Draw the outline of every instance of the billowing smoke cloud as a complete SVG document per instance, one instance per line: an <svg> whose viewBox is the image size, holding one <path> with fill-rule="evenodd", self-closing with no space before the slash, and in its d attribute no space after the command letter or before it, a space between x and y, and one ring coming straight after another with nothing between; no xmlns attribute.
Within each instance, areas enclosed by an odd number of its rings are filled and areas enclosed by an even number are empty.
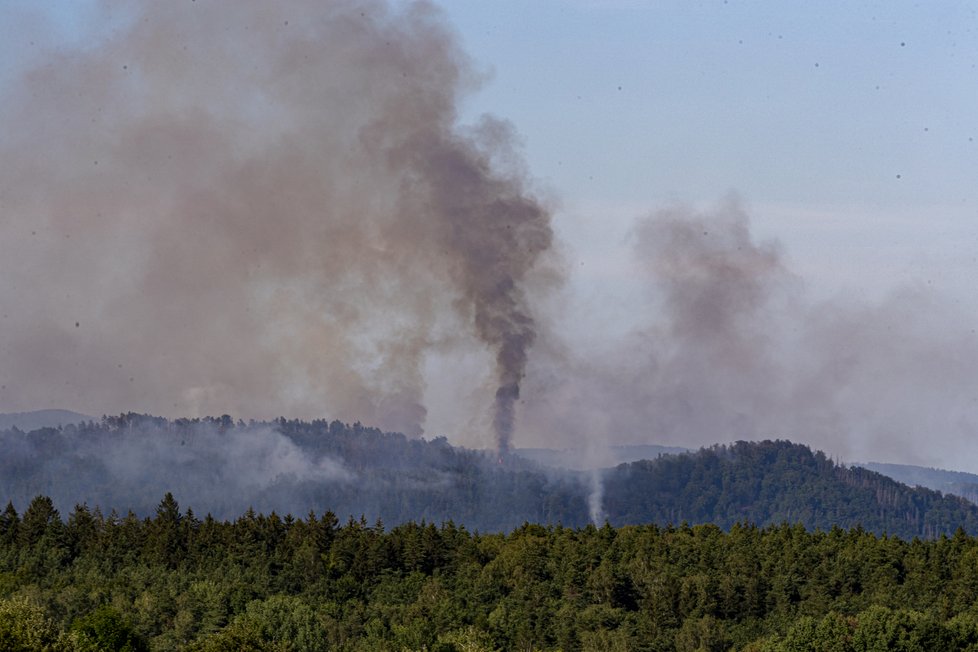
<svg viewBox="0 0 978 652"><path fill-rule="evenodd" d="M978 423L978 343L973 316L926 288L904 288L877 302L841 297L815 301L806 293L804 280L792 273L777 243L755 241L745 211L735 198L708 212L681 208L660 211L638 222L633 232L634 271L645 287L645 299L636 303L631 320L642 325L623 341L605 343L590 350L565 350L544 337L529 369L523 425L530 441L544 441L548 432L563 432L570 443L594 455L596 464L607 444L658 443L694 447L741 439L784 438L810 444L844 460L879 459L958 467L978 464L971 442Z"/></svg>
<svg viewBox="0 0 978 652"><path fill-rule="evenodd" d="M941 459L968 460L978 415L978 348L971 315L918 288L900 290L882 302L810 299L776 244L756 242L743 209L734 200L711 211L667 209L640 221L633 233L635 272L647 290L626 320L640 324L624 341L597 342L589 349L561 345L559 324L573 323L574 315L554 315L543 330L529 304L549 280L553 236L549 212L522 168L510 127L490 117L469 128L458 125L457 102L480 82L437 10L424 2L393 6L381 1L173 2L144 1L104 9L72 47L46 48L44 17L36 15L2 38L8 59L0 75L0 156L0 412L56 407L94 414L135 411L176 416L205 415L326 417L419 435L427 418L425 373L434 354L485 355L489 377L470 381L495 398L488 422L503 453L512 445L515 409L520 405L521 443L583 448L599 460L603 444L649 442L688 446L745 438L784 437L806 442L843 457L940 463ZM928 442L941 434L940 458Z"/></svg>
<svg viewBox="0 0 978 652"><path fill-rule="evenodd" d="M95 23L112 27L86 35L76 47L25 55L23 69L3 88L0 192L0 412L54 406L98 414L133 410L169 415L330 416L420 435L425 422L424 358L432 350L481 346L495 361L493 421L500 450L509 447L520 383L536 330L526 296L527 283L551 245L550 213L526 183L508 126L490 118L466 130L457 125L456 103L478 80L437 10L425 2L393 7L381 1L234 2L141 2L108 9Z"/></svg>

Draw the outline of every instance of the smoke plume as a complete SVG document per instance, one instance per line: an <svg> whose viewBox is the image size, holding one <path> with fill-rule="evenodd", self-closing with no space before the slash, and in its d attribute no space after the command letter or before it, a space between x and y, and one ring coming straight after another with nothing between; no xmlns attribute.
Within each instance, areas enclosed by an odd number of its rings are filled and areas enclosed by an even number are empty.
<svg viewBox="0 0 978 652"><path fill-rule="evenodd" d="M632 233L634 272L644 288L644 298L632 306L635 329L621 341L603 342L588 349L562 346L552 336L542 337L529 370L521 430L530 441L546 441L547 433L565 432L566 441L593 456L597 464L609 444L655 443L694 447L744 439L782 438L802 442L848 461L878 459L958 467L977 464L971 441L978 422L977 340L973 316L927 287L900 288L878 302L847 296L813 299L776 242L758 242L752 234L747 213L738 200L730 199L709 212L679 207L662 210L638 221Z"/></svg>
<svg viewBox="0 0 978 652"><path fill-rule="evenodd" d="M939 463L930 438L940 432L944 459L968 459L978 418L978 348L972 316L923 288L902 288L884 300L812 299L777 244L756 241L744 208L732 200L709 212L676 207L645 217L634 228L632 274L646 289L625 315L608 317L637 325L625 339L570 345L561 329L576 317L539 308L558 275L549 207L522 166L513 129L493 117L463 127L456 107L481 81L439 12L426 2L391 5L380 0L102 3L71 44L51 47L44 15L20 7L15 30L1 25L0 153L0 413L55 407L96 415L131 411L173 416L326 417L421 435L428 417L428 373L440 354L484 361L485 376L468 381L493 403L485 421L503 455L512 447L515 413L520 405L521 443L582 449L598 460L606 443L658 443L692 447L722 441L779 437L802 441L841 457ZM487 445L465 432L451 432L452 440Z"/></svg>
<svg viewBox="0 0 978 652"><path fill-rule="evenodd" d="M23 21L18 73L3 88L0 189L0 306L0 412L54 406L98 414L133 410L170 415L329 416L419 435L426 419L424 361L432 349L483 347L495 362L493 419L499 449L510 447L515 404L536 329L526 294L529 278L551 247L550 214L525 179L508 125L490 118L465 129L457 124L456 103L480 81L438 11L424 1L393 7L382 1L192 2L146 2L106 5L78 46L42 49L42 17Z"/></svg>

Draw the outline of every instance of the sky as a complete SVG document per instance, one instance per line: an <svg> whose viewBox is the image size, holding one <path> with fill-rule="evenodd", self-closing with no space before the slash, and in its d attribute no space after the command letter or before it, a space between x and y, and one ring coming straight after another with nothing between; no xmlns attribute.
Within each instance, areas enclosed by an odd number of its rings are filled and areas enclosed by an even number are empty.
<svg viewBox="0 0 978 652"><path fill-rule="evenodd" d="M512 121L522 136L528 168L558 198L557 231L567 244L578 301L581 339L626 335L642 291L628 253L636 217L673 205L707 207L734 192L746 208L756 240L779 242L781 255L811 296L876 303L910 288L939 296L961 308L959 318L978 320L978 141L978 8L971 2L845 2L801 3L717 1L707 2L544 2L443 2L466 50L482 68L488 82L463 105L465 117L489 111ZM922 455L870 445L841 455L961 466L962 456Z"/></svg>
<svg viewBox="0 0 978 652"><path fill-rule="evenodd" d="M706 2L544 1L536 2L443 2L467 52L485 69L489 82L465 104L465 115L491 112L511 120L522 135L529 169L560 197L562 233L574 244L604 239L611 257L634 216L671 203L709 204L733 190L748 204L757 236L780 239L792 264L819 293L850 292L878 296L902 284L930 284L972 306L978 244L978 11L973 2L844 2L802 3L718 1Z"/></svg>
<svg viewBox="0 0 978 652"><path fill-rule="evenodd" d="M843 458L932 464L978 472L978 454L970 453L970 439L978 425L978 380L967 369L978 357L978 342L968 338L978 320L975 286L978 257L978 10L972 2L654 2L566 0L445 2L438 20L468 58L471 69L457 87L457 123L476 125L486 113L509 124L513 143L502 154L525 178L526 190L549 207L563 285L548 292L532 290L542 329L531 354L515 441L517 445L652 443L695 446L749 436L783 436L807 441ZM21 97L20 73L45 52L95 50L132 19L122 4L98 13L93 2L6 2L14 18L0 27L0 98ZM485 445L482 419L470 416L491 375L485 351L451 344L448 323L433 326L422 363L426 435L446 434L455 443ZM95 414L132 409L137 411L214 412L237 388L225 381L184 387L180 398L127 402L81 388L56 392L30 406L24 396L0 400L0 411L57 406ZM735 274L750 270L728 294L744 293L746 304L728 307L730 330L684 340L700 309L683 303L700 281L662 273L662 263L696 266L721 257ZM821 399L831 417L807 434L792 436L821 418L818 399L798 398L813 382L841 374L840 390ZM683 224L722 235L718 248L680 250ZM752 362L720 360L712 374L698 371L700 351L749 349ZM152 372L131 357L103 365L135 384ZM353 404L387 415L375 402L349 400L343 407L325 406L328 415L354 420ZM82 302L68 324L96 321L105 314ZM17 212L3 225L9 239L27 229ZM831 354L864 339L867 345L841 362ZM121 396L145 396L169 386L161 382ZM385 384L354 364L366 388ZM682 383L707 386L698 405ZM292 403L298 416L314 415L305 397ZM23 346L12 334L0 342L0 353ZM646 354L655 374L628 365ZM23 300L8 280L3 301ZM744 395L738 384L767 386L766 390ZM574 433L556 442L547 437L554 429ZM633 352L649 339L657 341L647 353ZM576 373L592 380L572 383L563 378ZM776 306L798 301L791 316ZM899 377L891 387L879 379L889 373ZM86 274L63 262L67 276ZM96 354L77 354L76 367Z"/></svg>
<svg viewBox="0 0 978 652"><path fill-rule="evenodd" d="M561 202L555 222L571 253L573 282L586 300L578 311L583 337L626 336L641 289L627 255L636 217L673 205L708 207L734 192L747 210L755 239L779 243L781 255L811 297L875 304L909 289L937 296L961 309L956 318L978 322L978 9L972 2L835 2L813 3L720 0L704 2L545 1L537 2L443 2L466 50L484 68L488 82L463 105L468 117L487 110L512 120L522 136L528 168ZM876 444L839 450L842 457L879 458L978 470L978 461L966 453L922 453ZM940 434L919 432L918 437L940 443Z"/></svg>

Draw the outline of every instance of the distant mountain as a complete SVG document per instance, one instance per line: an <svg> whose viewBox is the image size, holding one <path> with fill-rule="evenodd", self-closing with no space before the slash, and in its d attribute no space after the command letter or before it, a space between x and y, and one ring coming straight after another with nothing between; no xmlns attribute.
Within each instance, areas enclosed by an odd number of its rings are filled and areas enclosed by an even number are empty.
<svg viewBox="0 0 978 652"><path fill-rule="evenodd" d="M0 432L0 507L7 499L23 510L36 495L46 495L66 514L77 504L141 516L152 516L164 493L171 492L183 504L201 515L210 513L218 518L235 518L252 507L256 512L300 515L331 510L342 519L361 517L391 525L413 520L438 523L450 520L483 531L513 530L525 521L583 526L588 522L585 487L574 473L551 470L513 456L501 464L496 454L451 446L443 437L426 442L354 423L278 419L270 422L234 422L231 417L169 420L148 415L126 414L59 428Z"/></svg>
<svg viewBox="0 0 978 652"><path fill-rule="evenodd" d="M869 469L838 465L819 452L785 441L740 442L727 446L716 446L693 453L621 465L604 477L604 508L612 525L658 522L714 523L725 529L742 520L758 524L801 523L809 528L856 527L906 538L931 537L952 533L959 527L970 533L978 533L978 507L962 498L919 487L913 488Z"/></svg>
<svg viewBox="0 0 978 652"><path fill-rule="evenodd" d="M869 462L856 465L885 475L910 486L919 486L965 498L974 503L978 503L978 475L964 472L909 465Z"/></svg>
<svg viewBox="0 0 978 652"><path fill-rule="evenodd" d="M16 427L21 430L28 431L43 428L47 428L93 420L93 417L68 410L52 409L13 413L0 413L0 431Z"/></svg>
<svg viewBox="0 0 978 652"><path fill-rule="evenodd" d="M686 448L656 445L628 445L626 446L609 446L590 449L574 448L570 449L520 448L514 451L516 455L548 467L576 470L589 470L612 467L620 464L642 460L653 460L662 455L677 454L691 452Z"/></svg>
<svg viewBox="0 0 978 652"><path fill-rule="evenodd" d="M826 530L839 526L912 538L951 535L959 528L978 535L978 505L924 488L911 488L877 472L837 465L823 454L786 441L741 442L588 471L555 469L515 455L501 460L494 454L451 446L443 437L427 442L353 423L277 419L271 422L236 422L229 417L172 420L144 415L128 414L56 428L0 431L0 501L10 500L21 510L38 494L48 495L65 514L77 504L151 516L166 491L197 514L233 519L252 507L256 512L301 515L329 510L341 517L394 525L410 521L449 522L480 531L508 531L526 522L576 527L585 525L596 515L614 525L712 523L726 529L741 521L764 526L786 522Z"/></svg>

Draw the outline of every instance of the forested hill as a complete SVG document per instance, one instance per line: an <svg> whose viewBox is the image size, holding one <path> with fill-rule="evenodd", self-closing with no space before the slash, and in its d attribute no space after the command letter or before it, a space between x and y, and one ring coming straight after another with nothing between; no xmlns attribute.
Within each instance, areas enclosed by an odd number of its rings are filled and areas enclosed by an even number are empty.
<svg viewBox="0 0 978 652"><path fill-rule="evenodd" d="M576 475L560 471L545 471L535 464L514 458L501 465L496 454L450 446L443 437L428 442L352 423L277 419L271 422L236 422L230 417L170 420L145 415L127 414L75 425L24 432L14 429L0 432L0 498L23 510L35 495L49 496L60 511L67 512L76 504L143 516L150 515L166 491L200 514L230 519L252 508L257 512L299 515L330 510L343 519L350 517L393 525L413 520L435 522L452 520L483 531L506 531L528 522L582 525L588 522L585 488Z"/></svg>
<svg viewBox="0 0 978 652"><path fill-rule="evenodd" d="M24 432L16 429L0 431L0 498L23 510L35 495L47 495L64 514L78 504L142 516L151 515L166 491L199 514L231 519L252 507L256 512L299 515L330 510L342 519L363 517L390 526L409 521L454 522L479 531L509 531L525 522L580 527L591 520L589 505L599 504L610 524L714 523L726 529L739 521L759 524L801 523L809 528L856 527L907 538L953 534L959 526L969 533L978 533L978 508L964 500L922 488L912 489L870 470L842 467L804 446L784 441L744 442L590 472L550 469L513 456L501 462L495 454L451 446L443 437L427 441L340 422L285 420L244 423L228 417L172 420L130 413L68 426Z"/></svg>
<svg viewBox="0 0 978 652"><path fill-rule="evenodd" d="M724 528L743 521L761 524L802 523L810 528L857 527L907 538L918 537L928 538L952 533L959 527L970 533L978 532L978 507L962 498L919 487L914 489L868 469L838 465L819 452L785 441L763 441L712 447L693 453L621 465L606 475L604 506L612 525L673 522L714 523Z"/></svg>
<svg viewBox="0 0 978 652"><path fill-rule="evenodd" d="M55 428L63 425L89 421L92 417L68 410L54 409L15 413L0 413L0 430L15 428L26 431L50 427Z"/></svg>

